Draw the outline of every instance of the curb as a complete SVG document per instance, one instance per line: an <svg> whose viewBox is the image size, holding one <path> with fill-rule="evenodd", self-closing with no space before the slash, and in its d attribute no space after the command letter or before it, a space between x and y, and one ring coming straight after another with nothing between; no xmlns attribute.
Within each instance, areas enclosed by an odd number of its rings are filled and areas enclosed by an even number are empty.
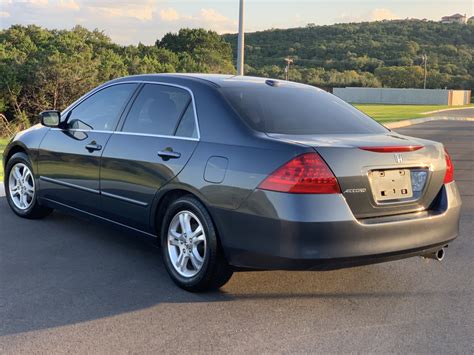
<svg viewBox="0 0 474 355"><path fill-rule="evenodd" d="M461 121L474 122L474 117L425 117L427 118L411 119L402 121L394 122L383 124L385 127L391 129L396 128L400 128L418 124L434 121Z"/></svg>
<svg viewBox="0 0 474 355"><path fill-rule="evenodd" d="M474 109L474 106L469 106L471 107L465 107L451 108L438 110L426 112L420 113L426 115L436 113L452 111L465 110Z"/></svg>
<svg viewBox="0 0 474 355"><path fill-rule="evenodd" d="M5 196L4 184L2 183L0 183L0 197L3 196Z"/></svg>

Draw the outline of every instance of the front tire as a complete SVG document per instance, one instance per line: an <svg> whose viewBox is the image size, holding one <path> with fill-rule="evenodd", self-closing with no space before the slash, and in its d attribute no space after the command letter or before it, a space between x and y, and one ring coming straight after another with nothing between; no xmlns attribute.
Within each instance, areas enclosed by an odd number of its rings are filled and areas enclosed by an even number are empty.
<svg viewBox="0 0 474 355"><path fill-rule="evenodd" d="M179 287L192 292L201 292L220 288L231 278L233 271L226 261L217 237L216 229L208 212L201 202L191 196L185 196L173 202L169 207L164 217L161 230L161 237L162 253L165 266L171 278Z"/></svg>
<svg viewBox="0 0 474 355"><path fill-rule="evenodd" d="M21 152L13 155L9 160L6 166L5 177L5 190L8 203L14 213L23 218L33 219L44 218L54 210L40 205L37 199L37 181L33 173L33 170L28 156L25 153Z"/></svg>

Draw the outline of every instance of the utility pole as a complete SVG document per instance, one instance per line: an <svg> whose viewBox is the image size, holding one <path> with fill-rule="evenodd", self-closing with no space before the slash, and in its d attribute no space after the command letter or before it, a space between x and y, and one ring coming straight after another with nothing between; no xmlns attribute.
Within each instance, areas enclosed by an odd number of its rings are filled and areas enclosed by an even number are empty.
<svg viewBox="0 0 474 355"><path fill-rule="evenodd" d="M424 67L424 89L426 89L427 77L427 62L428 58L426 54L423 54L422 56Z"/></svg>
<svg viewBox="0 0 474 355"><path fill-rule="evenodd" d="M245 51L245 31L244 27L245 23L245 0L240 0L239 21L239 25L238 46L237 71L239 76L244 76Z"/></svg>
<svg viewBox="0 0 474 355"><path fill-rule="evenodd" d="M285 68L285 78L288 82L289 78L289 75L290 65L294 63L293 59L289 58L285 58L285 60L287 64Z"/></svg>

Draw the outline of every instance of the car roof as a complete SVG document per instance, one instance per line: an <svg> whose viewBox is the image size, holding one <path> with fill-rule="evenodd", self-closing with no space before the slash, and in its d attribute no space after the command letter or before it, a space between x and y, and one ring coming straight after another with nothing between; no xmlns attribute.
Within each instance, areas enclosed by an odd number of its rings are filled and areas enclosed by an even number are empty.
<svg viewBox="0 0 474 355"><path fill-rule="evenodd" d="M225 88L226 87L239 87L254 86L275 84L279 86L292 87L308 87L308 85L282 80L249 76L241 76L225 74L210 74L188 73L168 73L166 74L150 74L138 75L121 78L121 81L135 80L152 81L159 81L165 78L168 79L178 78L182 80L199 81L197 82L212 84L213 86Z"/></svg>

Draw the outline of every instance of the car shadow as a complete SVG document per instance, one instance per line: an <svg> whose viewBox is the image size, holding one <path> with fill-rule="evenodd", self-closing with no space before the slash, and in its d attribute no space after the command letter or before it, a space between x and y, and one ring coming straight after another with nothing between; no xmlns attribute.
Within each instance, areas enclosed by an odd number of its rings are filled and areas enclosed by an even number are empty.
<svg viewBox="0 0 474 355"><path fill-rule="evenodd" d="M221 291L199 294L188 293L176 287L167 274L161 261L160 252L153 239L132 234L104 225L88 221L57 212L42 220L22 220L11 212L4 197L0 197L0 320L0 336L73 324L135 311L165 303L225 302L240 300L264 300L288 298L331 298L410 297L410 293L398 289L390 291L390 268L361 268L323 273L256 272L240 273ZM378 283L378 289L367 291L366 282Z"/></svg>

